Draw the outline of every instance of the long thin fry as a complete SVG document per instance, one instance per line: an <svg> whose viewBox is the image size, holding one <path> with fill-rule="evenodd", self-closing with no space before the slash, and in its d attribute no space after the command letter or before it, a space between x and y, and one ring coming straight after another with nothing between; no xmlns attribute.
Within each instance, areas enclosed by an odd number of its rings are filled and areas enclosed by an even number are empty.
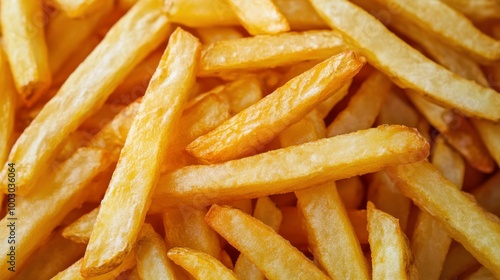
<svg viewBox="0 0 500 280"><path fill-rule="evenodd" d="M44 27L42 22L36 20L36 17L42 14L42 0L37 0L29 1L3 0L0 17L3 39L3 43L11 68L15 84L21 98L26 104L31 105L47 90L51 82L51 75L48 62L47 48L44 33Z"/></svg>
<svg viewBox="0 0 500 280"><path fill-rule="evenodd" d="M188 166L161 176L160 180L154 194L150 212L158 211L165 207L182 203L207 205L213 202L257 197L293 191L326 181L346 178L378 170L388 165L417 161L427 157L429 150L429 144L414 130L400 126L383 126L375 128L290 147L220 164L200 166Z"/></svg>
<svg viewBox="0 0 500 280"><path fill-rule="evenodd" d="M152 79L128 134L125 144L120 154L120 158L101 206L95 226L98 230L93 231L86 252L81 273L87 277L100 275L113 269L119 265L130 251L138 235L140 227L144 220L152 192L157 181L164 154L172 142L174 133L181 115L183 106L195 81L195 71L201 47L198 39L181 29L177 29L170 38L168 46ZM111 244L106 240L111 235L115 237L116 242ZM132 192L134 199L129 198Z"/></svg>
<svg viewBox="0 0 500 280"><path fill-rule="evenodd" d="M500 120L500 95L492 89L483 87L473 82L458 77L444 68L432 62L393 34L380 22L365 11L346 0L310 0L317 11L331 27L336 29L343 33L351 44L359 48L361 53L366 56L369 62L389 77L398 77L392 81L403 88L411 88L422 94L427 95L438 102L458 109L469 115L477 116L495 121Z"/></svg>
<svg viewBox="0 0 500 280"><path fill-rule="evenodd" d="M498 277L500 277L500 224L489 219L486 212L462 193L449 181L431 164L424 161L416 163L386 168L396 181L403 194L411 198L418 207L430 214L444 225L450 236L459 242L481 262L486 267L492 271Z"/></svg>
<svg viewBox="0 0 500 280"><path fill-rule="evenodd" d="M44 106L42 110L20 137L14 146L9 156L9 162L15 162L18 167L17 178L17 194L27 194L35 184L37 178L44 173L52 153L63 140L104 103L107 97L133 67L166 38L170 29L165 16L158 9L161 4L156 0L144 0L135 5L108 33L106 37L78 68L66 81L55 96ZM6 174L3 170L0 179L4 183ZM58 116L57 121L53 119L54 114Z"/></svg>
<svg viewBox="0 0 500 280"><path fill-rule="evenodd" d="M187 147L188 152L206 162L219 162L254 154L262 145L267 143L286 127L296 122L329 96L327 95L338 90L354 76L364 64L362 59L355 56L353 52L344 52L323 62L292 80L255 104L233 117L217 128L206 135L198 138ZM273 108L268 114L262 113ZM261 118L255 118L256 114L260 114ZM302 90L297 92L298 87Z"/></svg>
<svg viewBox="0 0 500 280"><path fill-rule="evenodd" d="M7 159L10 148L12 135L13 135L16 106L15 104L16 100L15 98L16 92L8 64L2 49L0 52L0 104L2 104L0 107L0 163L3 167Z"/></svg>
<svg viewBox="0 0 500 280"><path fill-rule="evenodd" d="M96 219L99 212L99 208L96 208L90 212L83 215L78 219L63 229L62 236L76 243L88 244L93 228Z"/></svg>
<svg viewBox="0 0 500 280"><path fill-rule="evenodd" d="M172 22L183 24L187 26L194 27L218 26L239 25L238 19L225 0L214 0L210 1L200 0L165 0L164 8L167 15Z"/></svg>
<svg viewBox="0 0 500 280"><path fill-rule="evenodd" d="M242 253L260 269L268 279L329 279L314 264L288 242L280 236L271 228L255 218L237 209L213 205L210 209L205 219L208 224L213 228L232 245Z"/></svg>
<svg viewBox="0 0 500 280"><path fill-rule="evenodd" d="M327 25L315 11L309 1L305 0L275 0L273 1L286 18L288 20L291 30L299 31L303 30L326 29Z"/></svg>
<svg viewBox="0 0 500 280"><path fill-rule="evenodd" d="M290 28L287 20L281 13L273 2L269 0L226 0L226 1L235 13L241 23L250 34L253 35L274 34L289 31Z"/></svg>
<svg viewBox="0 0 500 280"><path fill-rule="evenodd" d="M97 11L106 5L106 1L98 0L54 0L63 11L73 18L81 17L86 16L92 13Z"/></svg>

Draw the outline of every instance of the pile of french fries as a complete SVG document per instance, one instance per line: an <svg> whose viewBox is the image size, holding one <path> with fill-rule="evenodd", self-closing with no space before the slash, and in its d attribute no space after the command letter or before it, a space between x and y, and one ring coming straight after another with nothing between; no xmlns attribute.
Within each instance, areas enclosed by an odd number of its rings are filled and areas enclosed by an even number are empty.
<svg viewBox="0 0 500 280"><path fill-rule="evenodd" d="M500 0L15 0L0 0L1 47L0 56L0 178L2 194L0 198L0 279L470 279L500 279L500 35Z"/></svg>

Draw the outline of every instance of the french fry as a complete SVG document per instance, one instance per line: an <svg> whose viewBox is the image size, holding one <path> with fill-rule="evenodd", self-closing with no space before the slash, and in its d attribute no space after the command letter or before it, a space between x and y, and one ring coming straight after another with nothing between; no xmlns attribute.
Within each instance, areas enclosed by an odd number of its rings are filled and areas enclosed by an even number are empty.
<svg viewBox="0 0 500 280"><path fill-rule="evenodd" d="M18 169L16 190L18 195L27 194L35 184L36 179L45 172L45 167L50 160L51 154L63 140L104 103L105 99L136 64L166 38L170 28L166 18L158 9L160 4L157 0L144 0L129 11L108 33L106 37L66 81L54 98L49 101L35 119L19 138L11 151L8 161L15 162ZM4 169L0 175L0 179L4 183L6 174ZM53 120L54 113L58 115L58 121Z"/></svg>
<svg viewBox="0 0 500 280"><path fill-rule="evenodd" d="M493 169L495 164L487 149L482 141L480 136L469 120L453 111L432 103L413 91L407 90L407 95L412 102L426 118L438 131L442 133L445 139L465 157L469 164L480 171L490 173Z"/></svg>
<svg viewBox="0 0 500 280"><path fill-rule="evenodd" d="M15 121L16 101L15 95L17 94L6 58L2 50L0 50L0 92L3 94L0 94L0 115L0 163L3 167L7 159L11 144L11 139L13 135L14 125Z"/></svg>
<svg viewBox="0 0 500 280"><path fill-rule="evenodd" d="M74 222L63 229L62 236L67 239L72 241L76 243L84 244L88 244L91 235L97 216L99 212L99 208L95 208L95 209L88 213L83 215L78 219Z"/></svg>
<svg viewBox="0 0 500 280"><path fill-rule="evenodd" d="M356 235L348 217L347 213L337 192L335 182L328 182L313 187L295 192L298 199L298 207L302 210L310 244L316 260L332 279L370 279L368 268ZM335 224L335 230L328 230L327 228L330 223Z"/></svg>
<svg viewBox="0 0 500 280"><path fill-rule="evenodd" d="M468 0L439 0L442 2L462 13L474 21L482 21L490 19L500 19L500 2L493 0L466 1Z"/></svg>
<svg viewBox="0 0 500 280"><path fill-rule="evenodd" d="M413 262L413 257L410 249L408 240L399 226L398 220L386 213L375 208L374 204L368 201L367 210L368 228L372 262L373 279L419 279L418 272Z"/></svg>
<svg viewBox="0 0 500 280"><path fill-rule="evenodd" d="M28 105L32 105L48 88L51 82L51 75L48 62L47 46L45 40L43 23L35 19L42 13L42 0L29 1L3 0L0 16L4 48L12 71L12 75L18 92L23 102Z"/></svg>
<svg viewBox="0 0 500 280"><path fill-rule="evenodd" d="M230 7L225 0L206 1L204 0L165 0L164 9L169 19L173 22L182 24L191 27L222 26L240 25L238 19Z"/></svg>
<svg viewBox="0 0 500 280"><path fill-rule="evenodd" d="M326 29L327 25L315 11L309 1L305 0L276 0L272 2L274 2L279 9L280 12L284 15L288 22L291 30L301 31L311 29Z"/></svg>
<svg viewBox="0 0 500 280"><path fill-rule="evenodd" d="M49 240L30 256L23 268L11 279L49 279L56 275L59 272L65 269L83 256L85 249L84 245L75 243L62 237L59 231L52 234Z"/></svg>
<svg viewBox="0 0 500 280"><path fill-rule="evenodd" d="M472 119L472 122L479 133L486 147L497 164L497 166L500 166L500 141L497 140L500 139L500 124L496 124L489 121L476 119Z"/></svg>
<svg viewBox="0 0 500 280"><path fill-rule="evenodd" d="M339 33L335 31L306 31L304 32L292 32L274 35L263 35L247 38L219 41L204 47L202 55L201 65L198 71L198 75L203 76L208 76L219 75L236 71L248 71L293 64L304 60L325 59L347 49L344 41ZM278 44L281 48L275 48Z"/></svg>
<svg viewBox="0 0 500 280"><path fill-rule="evenodd" d="M271 228L255 218L236 209L213 205L207 214L205 221L232 245L242 253L263 272L267 279L329 279L316 266L288 242L280 236Z"/></svg>
<svg viewBox="0 0 500 280"><path fill-rule="evenodd" d="M418 161L428 156L429 145L418 133L411 129L400 126L382 126L380 127L286 148L220 164L185 167L161 176L153 198L150 212L155 212L170 206L182 203L189 204L209 204L222 201L250 198L294 191L310 186L331 180L337 180L375 171L389 165ZM199 198L194 202L193 197ZM233 174L240 174L236 178ZM315 159L310 161L304 158ZM273 170L272 176L268 173ZM346 147L357 147L352 149Z"/></svg>
<svg viewBox="0 0 500 280"><path fill-rule="evenodd" d="M120 158L101 206L95 226L98 230L93 230L86 252L82 268L82 274L86 277L95 276L106 273L117 267L129 253L138 235L140 227L144 220L152 192L157 181L164 154L172 141L173 135L181 115L183 106L195 79L195 71L201 46L198 39L181 29L177 29L170 38L168 46L150 83L120 154ZM118 240L111 245L106 239L111 235L115 236ZM133 200L129 198L132 189L137 194Z"/></svg>
<svg viewBox="0 0 500 280"><path fill-rule="evenodd" d="M466 114L496 121L500 120L500 111L496 109L500 106L500 95L492 89L483 87L473 82L460 78L436 64L432 62L393 34L389 32L385 26L362 9L346 0L336 0L332 1L322 0L310 0L320 16L332 27L343 33L352 45L359 49L371 64L389 77L399 77L392 82L402 87L413 89L421 94L425 95L442 104L456 108Z"/></svg>
<svg viewBox="0 0 500 280"><path fill-rule="evenodd" d="M500 172L496 171L498 172L490 178L480 186L471 192L473 194L480 205L496 215L500 217L500 206L498 202L500 199Z"/></svg>
<svg viewBox="0 0 500 280"><path fill-rule="evenodd" d="M282 214L280 210L269 197L262 197L257 200L254 213L254 217L270 227L277 233L279 229L282 221ZM247 258L242 254L240 254L235 264L234 271L238 278L242 280L261 279L265 279L261 271Z"/></svg>
<svg viewBox="0 0 500 280"><path fill-rule="evenodd" d="M452 279L456 278L465 272L473 270L480 265L476 258L469 253L460 243L456 243L451 246L444 264L440 279Z"/></svg>
<svg viewBox="0 0 500 280"><path fill-rule="evenodd" d="M383 124L399 124L404 125L410 127L418 127L419 122L421 117L417 111L409 104L402 99L395 91L391 91L385 101L383 105L377 118L376 124L380 125ZM418 130L423 133L421 129Z"/></svg>
<svg viewBox="0 0 500 280"><path fill-rule="evenodd" d="M436 36L450 45L482 62L494 62L500 60L500 41L497 41L478 30L468 19L456 11L440 1L434 1L426 3L418 3L408 0L397 1L391 0L376 0L380 3L382 3L386 6L390 5L400 13L405 18L415 23L426 31Z"/></svg>
<svg viewBox="0 0 500 280"><path fill-rule="evenodd" d="M339 103L349 92L349 89L352 83L352 79L351 81L347 82L341 89L337 90L337 92L318 105L316 109L322 118L326 118L329 113L335 105Z"/></svg>
<svg viewBox="0 0 500 280"><path fill-rule="evenodd" d="M269 0L253 0L249 1L239 0L225 0L235 13L241 23L251 35L275 34L285 32L290 30L289 23L273 2Z"/></svg>
<svg viewBox="0 0 500 280"><path fill-rule="evenodd" d="M169 250L168 256L173 262L187 270L194 278L199 280L208 279L235 280L238 279L233 272L223 265L220 261L205 253L188 248L176 247Z"/></svg>
<svg viewBox="0 0 500 280"><path fill-rule="evenodd" d="M231 26L225 27L213 27L197 28L196 33L203 45L207 45L212 44L216 42L225 40L238 39L245 36L236 28Z"/></svg>
<svg viewBox="0 0 500 280"><path fill-rule="evenodd" d="M470 252L477 258L479 262L489 269L498 277L500 274L500 224L489 219L485 211L463 194L449 181L431 164L424 161L416 163L386 168L404 195L410 197L419 208L431 214L432 216L443 224L451 237L459 242Z"/></svg>
<svg viewBox="0 0 500 280"><path fill-rule="evenodd" d="M225 86L218 94L221 97L229 104L231 116L240 112L249 107L257 102L262 99L263 95L261 87L260 82L257 77L253 76L249 76L237 80Z"/></svg>
<svg viewBox="0 0 500 280"><path fill-rule="evenodd" d="M258 102L230 119L214 130L205 135L198 138L187 146L187 151L205 162L219 162L253 154L262 146L274 138L278 133L291 124L296 122L321 102L328 98L328 94L338 90L357 73L363 64L363 60L357 57L351 52L345 52L331 58L295 78ZM272 114L262 115L263 119L256 119L254 114L270 110L267 108L274 108ZM296 87L301 87L300 93L296 92Z"/></svg>
<svg viewBox="0 0 500 280"><path fill-rule="evenodd" d="M420 212L415 223L411 244L416 266L422 279L439 279L452 239L447 233L443 226L429 214L425 212ZM442 139L438 139L435 143L434 151L432 155L432 162L440 171L447 178L458 188L462 188L465 170L465 163L459 154L451 149Z"/></svg>
<svg viewBox="0 0 500 280"><path fill-rule="evenodd" d="M370 128L374 123L380 109L392 86L391 82L389 79L379 72L374 72L366 79L354 96L352 96L346 108L336 116L334 120L327 128L327 135L330 137L341 134L353 132L362 129Z"/></svg>
<svg viewBox="0 0 500 280"><path fill-rule="evenodd" d="M84 17L99 11L101 9L106 5L106 1L94 0L54 0L60 8L72 18Z"/></svg>
<svg viewBox="0 0 500 280"><path fill-rule="evenodd" d="M307 251L308 243L307 234L305 229L305 225L303 225L303 215L297 207L293 206L286 206L280 207L282 214L283 218L278 233L287 240L295 247L303 252Z"/></svg>
<svg viewBox="0 0 500 280"><path fill-rule="evenodd" d="M362 201L365 196L365 188L363 183L359 176L355 176L353 177L336 181L336 185L337 191L344 207L349 210L353 209L357 209L361 205Z"/></svg>
<svg viewBox="0 0 500 280"><path fill-rule="evenodd" d="M154 230L150 224L145 223L142 227L141 232L141 236L137 243L137 250L136 255L137 265L137 269L141 279L175 279L175 273L172 267L173 265L167 256L167 251L166 246L162 238Z"/></svg>
<svg viewBox="0 0 500 280"><path fill-rule="evenodd" d="M292 125L283 130L278 136L278 140L282 148L283 147L288 147L294 145L298 145L309 142L314 141L318 139L324 138L326 134L326 129L323 121L316 110L314 110L306 115L303 119ZM322 122L320 123L319 128L315 127L315 123L318 121Z"/></svg>

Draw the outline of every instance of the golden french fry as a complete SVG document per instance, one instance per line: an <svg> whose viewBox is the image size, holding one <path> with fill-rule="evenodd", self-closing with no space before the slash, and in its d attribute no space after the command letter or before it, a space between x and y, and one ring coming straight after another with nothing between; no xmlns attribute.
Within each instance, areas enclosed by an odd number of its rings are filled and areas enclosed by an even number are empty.
<svg viewBox="0 0 500 280"><path fill-rule="evenodd" d="M417 217L414 228L411 244L412 250L414 254L415 262L419 275L423 279L438 279L440 275L452 240L442 225L429 214L425 212L420 212ZM465 165L464 161L458 153L453 150L445 143L443 139L436 140L432 156L432 163L439 169L441 173L453 183L456 187L461 188L463 182L465 170Z"/></svg>
<svg viewBox="0 0 500 280"><path fill-rule="evenodd" d="M290 30L289 24L285 17L281 13L276 6L271 0L252 0L248 1L242 0L225 0L235 13L241 23L251 35L275 34L285 32Z"/></svg>
<svg viewBox="0 0 500 280"><path fill-rule="evenodd" d="M18 169L17 176L17 194L27 194L35 184L37 178L46 171L45 167L50 160L52 152L56 149L58 145L88 117L102 105L107 97L133 67L167 37L170 28L166 18L159 10L158 0L146 0L138 3L109 31L106 37L67 80L55 96L46 104L38 115L18 139L9 156L9 162L16 162ZM4 182L6 174L3 170L0 176L0 181ZM54 121L53 115L58 115L58 121Z"/></svg>
<svg viewBox="0 0 500 280"><path fill-rule="evenodd" d="M306 31L304 32L292 32L274 35L262 35L253 37L229 40L219 41L205 47L202 53L202 58L200 67L197 73L201 76L208 76L219 75L236 71L247 71L256 70L292 64L306 60L317 59L325 59L331 56L347 49L344 41L339 33L335 31ZM275 48L278 44L281 48Z"/></svg>
<svg viewBox="0 0 500 280"><path fill-rule="evenodd" d="M12 279L16 279L20 280L25 279L49 279L56 275L59 272L65 269L83 256L85 249L84 245L75 243L62 237L59 231L52 233L49 240L30 256L23 268Z"/></svg>
<svg viewBox="0 0 500 280"><path fill-rule="evenodd" d="M267 143L286 127L296 122L321 102L328 98L328 94L337 91L357 73L364 63L362 59L355 56L353 52L344 52L323 62L292 80L258 102L230 119L206 135L200 137L187 146L187 151L205 162L219 162L254 154L262 145ZM255 114L262 115L259 119L255 118ZM300 86L301 92L295 91ZM270 112L265 115L266 110ZM272 112L268 110L273 108Z"/></svg>
<svg viewBox="0 0 500 280"><path fill-rule="evenodd" d="M288 127L281 132L277 137L281 147L288 147L294 145L298 145L309 142L314 141L318 139L324 138L326 134L326 129L323 121L316 110L313 110L302 119L296 123ZM318 127L315 126L318 121L319 123Z"/></svg>
<svg viewBox="0 0 500 280"><path fill-rule="evenodd" d="M13 135L15 119L16 100L15 98L16 92L8 64L5 56L2 50L0 48L0 104L2 104L0 107L0 163L3 167L7 159L11 144L11 139Z"/></svg>
<svg viewBox="0 0 500 280"><path fill-rule="evenodd" d="M161 176L153 198L150 212L157 212L166 207L182 203L189 204L209 204L222 201L250 198L294 191L323 182L348 178L353 176L376 171L386 166L417 161L427 157L429 150L429 144L414 130L401 126L381 126L379 127L290 147L220 164L185 167ZM305 161L304 158L315 159ZM268 173L273 170L272 176Z"/></svg>
<svg viewBox="0 0 500 280"><path fill-rule="evenodd" d="M327 271L328 275L334 279L370 279L368 268L359 243L354 230L349 220L347 213L337 192L335 182L328 182L323 184L295 192L298 199L298 206L301 210L304 216L304 221L307 230L309 243L311 244L315 259L323 269ZM331 223L335 224L335 230L327 230Z"/></svg>
<svg viewBox="0 0 500 280"><path fill-rule="evenodd" d="M297 207L293 206L287 206L283 207L280 207L283 217L278 233L281 236L287 240L295 247L304 252L308 251L308 243L307 234L305 228L303 224L303 215Z"/></svg>
<svg viewBox="0 0 500 280"><path fill-rule="evenodd" d="M273 1L287 20L290 26L291 30L302 31L300 30L321 29L326 29L327 25L315 11L309 1L305 0L275 0Z"/></svg>
<svg viewBox="0 0 500 280"><path fill-rule="evenodd" d="M383 103L389 92L392 86L391 81L380 72L374 72L364 81L360 88L350 100L349 103L345 109L337 115L333 122L327 127L327 135L330 137L341 134L353 132L361 129L365 129L372 126L381 108Z"/></svg>
<svg viewBox="0 0 500 280"><path fill-rule="evenodd" d="M262 197L257 200L255 207L254 217L270 227L275 231L278 232L282 221L282 214L280 209L276 207L273 201L268 197ZM261 271L247 258L241 253L235 264L234 271L238 278L242 280L252 280L265 279L265 278Z"/></svg>
<svg viewBox="0 0 500 280"><path fill-rule="evenodd" d="M95 208L95 209L88 213L83 215L73 223L64 228L62 232L62 236L63 236L67 239L72 241L76 243L88 244L91 235L97 216L99 212L99 208Z"/></svg>
<svg viewBox="0 0 500 280"><path fill-rule="evenodd" d="M329 279L317 267L300 252L287 241L277 234L274 230L257 219L250 216L237 209L213 205L207 214L205 221L232 245L242 253L263 272L267 279ZM259 243L259 247L254 245Z"/></svg>
<svg viewBox="0 0 500 280"><path fill-rule="evenodd" d="M485 211L469 198L462 193L449 181L431 164L424 161L406 165L396 166L387 168L389 174L393 177L403 194L411 198L417 206L430 214L444 225L451 237L461 243L470 252L477 258L479 262L489 269L498 277L500 273L500 224L489 219Z"/></svg>
<svg viewBox="0 0 500 280"><path fill-rule="evenodd" d="M197 28L196 33L203 45L207 45L212 44L219 41L235 39L243 38L245 36L239 30L231 26L225 27L213 27Z"/></svg>
<svg viewBox="0 0 500 280"><path fill-rule="evenodd" d="M176 247L169 250L168 256L173 262L187 270L194 278L199 280L208 279L237 280L237 278L233 272L222 264L222 263L208 254L188 248Z"/></svg>
<svg viewBox="0 0 500 280"><path fill-rule="evenodd" d="M3 0L0 17L1 23L3 43L5 50L11 69L16 88L19 94L24 103L31 105L47 90L51 82L51 75L48 62L47 46L45 40L43 21L37 19L42 12L42 0L37 0L29 1Z"/></svg>
<svg viewBox="0 0 500 280"><path fill-rule="evenodd" d="M167 251L166 246L162 238L154 230L150 224L145 223L142 227L140 235L141 236L137 243L137 250L136 255L137 265L137 269L141 279L175 279L175 274L172 267L173 265L167 256Z"/></svg>
<svg viewBox="0 0 500 280"><path fill-rule="evenodd" d="M216 0L212 1L198 0L165 0L164 9L169 19L173 22L182 24L191 27L222 26L235 25L239 25L238 19L225 0Z"/></svg>
<svg viewBox="0 0 500 280"><path fill-rule="evenodd" d="M398 95L393 91L391 91L385 101L379 114L377 118L377 125L386 124L399 124L404 125L410 127L418 127L419 122L421 118L419 114L411 105L406 102ZM423 133L421 129L418 130Z"/></svg>
<svg viewBox="0 0 500 280"><path fill-rule="evenodd" d="M478 0L474 1L462 0L439 0L445 3L475 21L481 21L489 19L500 19L500 3L495 0Z"/></svg>
<svg viewBox="0 0 500 280"><path fill-rule="evenodd" d="M326 118L329 113L335 105L336 105L348 94L350 86L352 82L352 80L348 82L340 89L337 92L333 94L328 98L324 101L318 105L316 109L322 118Z"/></svg>
<svg viewBox="0 0 500 280"><path fill-rule="evenodd" d="M223 87L223 88L220 92L216 93L225 100L229 104L231 115L234 115L242 111L262 99L263 95L261 87L260 82L257 77L253 76L244 77L233 82Z"/></svg>
<svg viewBox="0 0 500 280"><path fill-rule="evenodd" d="M413 89L422 94L430 97L438 102L458 109L466 114L496 121L500 120L500 111L496 108L500 107L500 95L492 89L483 87L473 82L460 78L442 67L432 62L393 34L380 22L365 11L346 0L310 0L317 11L331 27L336 29L343 33L356 48L364 55L371 64L390 77L398 77L392 81L401 87Z"/></svg>
<svg viewBox="0 0 500 280"><path fill-rule="evenodd" d="M54 0L61 9L71 17L75 18L87 16L96 12L97 12L105 7L107 1L97 0Z"/></svg>
<svg viewBox="0 0 500 280"><path fill-rule="evenodd" d="M86 277L95 276L106 273L118 266L132 248L144 220L152 191L157 181L164 154L171 142L182 112L182 108L194 83L197 63L201 46L197 38L179 28L170 37L169 44L151 81L130 129L124 146L121 151L118 163L105 196L101 203L101 207L95 225L96 230L93 231L86 251L82 268L82 274ZM109 243L106 238L111 235L115 236L117 242ZM134 199L129 199L129 194L133 189L137 194Z"/></svg>
<svg viewBox="0 0 500 280"><path fill-rule="evenodd" d="M418 272L413 262L413 257L409 247L408 241L400 227L397 219L386 213L375 208L374 204L368 201L367 210L368 228L372 262L373 280L384 279L419 279Z"/></svg>

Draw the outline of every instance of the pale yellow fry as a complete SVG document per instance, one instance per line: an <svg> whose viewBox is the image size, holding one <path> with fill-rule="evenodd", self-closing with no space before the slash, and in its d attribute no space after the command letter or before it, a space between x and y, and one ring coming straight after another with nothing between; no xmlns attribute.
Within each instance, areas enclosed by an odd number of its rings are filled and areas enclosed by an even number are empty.
<svg viewBox="0 0 500 280"><path fill-rule="evenodd" d="M280 193L286 193L331 180L337 180L376 171L389 165L418 161L428 156L429 150L429 144L414 130L401 126L380 126L380 127L334 137L300 145L272 151L254 156L219 164L191 166L185 167L161 176L160 180L154 194L150 211L154 212L166 207L182 203L208 205L214 202L257 197ZM274 170L270 175L269 170Z"/></svg>
<svg viewBox="0 0 500 280"><path fill-rule="evenodd" d="M352 52L343 52L317 65L313 68L293 79L258 102L231 118L209 133L196 139L185 149L199 159L206 162L220 162L254 154L265 144L272 140L276 135L288 126L298 121L316 106L342 87L346 83L358 72L364 63L363 59L358 57ZM261 118L255 118L256 114Z"/></svg>
<svg viewBox="0 0 500 280"><path fill-rule="evenodd" d="M238 39L219 41L204 47L199 73L200 76L210 76L239 71L243 71L256 70L280 66L287 65L307 60L320 59L325 59L331 56L347 49L347 46L339 33L335 31L306 31L304 32L292 32L274 35L263 35Z"/></svg>
<svg viewBox="0 0 500 280"><path fill-rule="evenodd" d="M213 0L209 1L203 0L164 0L165 3L164 8L169 19L173 22L182 24L187 26L194 27L221 26L236 25L240 25L238 19L225 0Z"/></svg>
<svg viewBox="0 0 500 280"><path fill-rule="evenodd" d="M97 216L99 212L99 207L90 212L83 215L75 221L69 225L65 227L62 232L62 236L76 243L88 244L91 235Z"/></svg>
<svg viewBox="0 0 500 280"><path fill-rule="evenodd" d="M48 60L51 73L55 76L72 54L74 52L81 47L84 42L89 39L96 28L100 20L111 13L113 6L113 1L107 0L101 0L103 6L101 9L91 16L87 18L83 18L76 19L68 17L67 13L61 12L57 13L48 23L46 31L46 37L48 52Z"/></svg>
<svg viewBox="0 0 500 280"><path fill-rule="evenodd" d="M237 80L225 86L218 94L221 97L229 104L230 112L232 116L240 112L249 107L257 102L262 99L263 93L261 87L260 82L257 77L253 76L249 76Z"/></svg>
<svg viewBox="0 0 500 280"><path fill-rule="evenodd" d="M17 90L22 100L29 105L33 104L48 88L51 82L51 75L48 62L47 46L45 40L44 27L41 21L36 19L42 14L42 0L25 1L11 0L1 0L2 7L0 16L2 32L2 39Z"/></svg>
<svg viewBox="0 0 500 280"><path fill-rule="evenodd" d="M415 224L411 242L411 245L419 275L423 279L439 279L452 239L441 224L428 213L421 211L418 215ZM446 178L448 178L457 188L461 188L463 183L465 170L465 163L462 157L445 143L443 139L440 138L436 140L432 156L432 162Z"/></svg>
<svg viewBox="0 0 500 280"><path fill-rule="evenodd" d="M438 0L415 1L409 0L375 0L385 5L389 5L398 11L402 16L421 27L423 29L433 34L450 45L466 53L483 62L494 62L500 60L500 42L488 36L475 27L470 21L461 14Z"/></svg>
<svg viewBox="0 0 500 280"><path fill-rule="evenodd" d="M276 6L271 0L225 0L235 13L241 23L251 35L275 34L285 32L290 30L289 24L285 17L281 13Z"/></svg>
<svg viewBox="0 0 500 280"><path fill-rule="evenodd" d="M346 108L341 112L337 116L331 124L327 128L327 136L331 137L336 135L348 133L371 127L375 121L384 101L388 94L392 86L391 81L383 74L379 72L373 72L363 83L358 91L351 98Z"/></svg>
<svg viewBox="0 0 500 280"><path fill-rule="evenodd" d="M176 279L172 266L173 265L167 256L167 248L162 238L154 230L150 224L145 223L142 227L141 232L141 238L138 240L136 257L137 263L137 269L141 279L147 280L162 279Z"/></svg>
<svg viewBox="0 0 500 280"><path fill-rule="evenodd" d="M205 253L188 248L180 247L169 249L168 256L169 258L178 265L182 267L192 275L196 279L200 280L209 279L232 280L236 280L238 279L232 271L223 265L220 261Z"/></svg>
<svg viewBox="0 0 500 280"><path fill-rule="evenodd" d="M315 258L314 258L332 279L370 279L368 268L358 240L348 217L347 213L337 192L335 183L333 181L299 191L295 192L298 199L298 206L302 211L308 235L308 239ZM330 227L334 224L334 229Z"/></svg>
<svg viewBox="0 0 500 280"><path fill-rule="evenodd" d="M367 212L369 240L371 252L372 264L372 276L374 280L395 279L419 279L418 272L413 262L413 257L409 247L408 241L400 227L397 219L386 213L375 208L374 204L368 201L367 208Z"/></svg>
<svg viewBox="0 0 500 280"><path fill-rule="evenodd" d="M256 203L254 213L254 217L270 227L276 232L278 232L283 217L281 211L268 196L258 198ZM259 279L264 280L265 278L261 271L247 258L241 253L235 264L234 271L237 276L239 280L257 280Z"/></svg>
<svg viewBox="0 0 500 280"><path fill-rule="evenodd" d="M500 120L500 95L492 89L481 86L473 82L458 77L451 72L431 61L393 34L380 22L365 11L346 0L310 0L317 11L331 27L336 29L343 33L351 44L359 49L362 54L366 56L369 62L389 77L394 77L393 82L403 88L411 88L445 105L456 108L467 114L489 119L495 121Z"/></svg>
<svg viewBox="0 0 500 280"><path fill-rule="evenodd" d="M94 13L99 11L101 9L106 5L106 1L100 0L54 0L60 8L62 10L66 13L71 17L74 18L87 16Z"/></svg>
<svg viewBox="0 0 500 280"><path fill-rule="evenodd" d="M84 245L75 243L62 237L59 230L51 236L49 240L30 256L23 268L12 279L16 280L31 279L49 279L56 275L59 272L65 269L83 256L85 249Z"/></svg>
<svg viewBox="0 0 500 280"><path fill-rule="evenodd" d="M21 135L14 146L9 156L9 162L15 162L19 169L17 173L17 194L27 194L35 184L37 178L45 172L45 168L57 146L88 117L100 107L112 91L133 68L138 63L167 37L170 28L166 18L159 10L160 3L156 0L143 0L136 5L111 29L103 40L77 69L66 81L55 96L48 102L26 130ZM4 170L0 177L0 181L4 181L6 175ZM53 118L57 114L57 121Z"/></svg>
<svg viewBox="0 0 500 280"><path fill-rule="evenodd" d="M480 267L480 268L471 274L464 278L466 280L496 280L497 278L487 269L483 266Z"/></svg>
<svg viewBox="0 0 500 280"><path fill-rule="evenodd" d="M476 128L480 135L486 147L497 164L497 166L500 166L500 124L496 124L492 122L484 120L476 119L472 119L472 122Z"/></svg>
<svg viewBox="0 0 500 280"><path fill-rule="evenodd" d="M14 127L16 106L16 100L15 95L17 94L6 58L2 50L0 48L0 166L4 167L10 150Z"/></svg>
<svg viewBox="0 0 500 280"><path fill-rule="evenodd" d="M316 120L320 117L316 110L314 110L308 114L302 119L296 123L290 126L285 129L278 135L278 139L281 147L288 147L294 145L298 145L309 142L317 140L325 137L325 132L326 130L323 119L320 119L322 127L316 128L315 125Z"/></svg>
<svg viewBox="0 0 500 280"><path fill-rule="evenodd" d="M157 181L164 154L172 142L174 133L181 115L184 104L195 81L195 71L201 46L197 38L179 28L172 35L169 40L169 44L151 81L130 129L108 189L103 200L95 226L98 230L93 231L86 252L81 273L87 277L94 276L108 272L118 266L132 248L144 220L152 192ZM116 242L108 243L109 236L114 236Z"/></svg>
<svg viewBox="0 0 500 280"><path fill-rule="evenodd" d="M286 240L275 232L274 230L257 219L250 216L237 209L213 205L210 209L205 219L207 223L232 245L242 253L263 272L266 277L271 280L276 279L329 279L314 264Z"/></svg>
<svg viewBox="0 0 500 280"><path fill-rule="evenodd" d="M472 1L468 0L439 0L445 3L449 6L455 9L475 21L482 21L488 19L500 19L500 3L496 0L476 0Z"/></svg>
<svg viewBox="0 0 500 280"><path fill-rule="evenodd" d="M313 8L309 1L305 0L273 0L273 1L279 9L279 10L285 17L287 19L290 26L291 30L302 31L300 30L327 29L327 24L323 20L316 12Z"/></svg>
<svg viewBox="0 0 500 280"><path fill-rule="evenodd" d="M96 277L86 278L81 275L80 270L83 264L83 258L82 258L63 271L62 271L52 278L52 280L82 280L86 279L99 280L110 280L115 279L123 272L130 269L135 266L136 262L136 254L135 249L128 254L120 265L113 270L105 274L100 275Z"/></svg>
<svg viewBox="0 0 500 280"><path fill-rule="evenodd" d="M244 35L237 28L230 26L226 27L211 27L199 28L195 31L203 45L212 44L216 42L225 40L238 39L244 37Z"/></svg>
<svg viewBox="0 0 500 280"><path fill-rule="evenodd" d="M418 207L429 213L444 225L451 237L461 243L470 252L477 258L479 262L489 269L498 277L500 277L500 224L489 219L486 212L462 193L449 181L431 164L424 161L416 163L386 168L390 174L396 181L403 194L411 198Z"/></svg>

